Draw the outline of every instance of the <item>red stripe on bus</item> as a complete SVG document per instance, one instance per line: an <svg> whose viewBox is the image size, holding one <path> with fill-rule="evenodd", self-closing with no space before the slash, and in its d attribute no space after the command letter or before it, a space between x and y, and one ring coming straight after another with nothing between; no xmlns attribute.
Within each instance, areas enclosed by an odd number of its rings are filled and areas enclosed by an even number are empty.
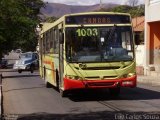
<svg viewBox="0 0 160 120"><path fill-rule="evenodd" d="M44 64L51 64L51 61L43 61Z"/></svg>
<svg viewBox="0 0 160 120"><path fill-rule="evenodd" d="M113 88L118 86L123 87L136 87L137 81L137 77L135 74L135 76L127 78L122 78L111 80L76 80L65 78L64 79L64 90L76 89L91 88ZM132 84L128 85L124 85L121 83L126 81L130 81L131 82L132 80Z"/></svg>

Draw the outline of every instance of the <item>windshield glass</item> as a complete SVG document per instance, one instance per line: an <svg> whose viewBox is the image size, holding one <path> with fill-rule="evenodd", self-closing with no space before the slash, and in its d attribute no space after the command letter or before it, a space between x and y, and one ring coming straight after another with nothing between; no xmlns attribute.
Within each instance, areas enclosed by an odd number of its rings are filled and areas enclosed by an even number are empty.
<svg viewBox="0 0 160 120"><path fill-rule="evenodd" d="M96 62L115 61L128 61L133 59L133 47L132 30L130 26L113 26L109 27L88 27L66 28L66 57L68 62Z"/></svg>
<svg viewBox="0 0 160 120"><path fill-rule="evenodd" d="M21 58L32 58L32 54L30 53L23 53L22 55L21 53Z"/></svg>

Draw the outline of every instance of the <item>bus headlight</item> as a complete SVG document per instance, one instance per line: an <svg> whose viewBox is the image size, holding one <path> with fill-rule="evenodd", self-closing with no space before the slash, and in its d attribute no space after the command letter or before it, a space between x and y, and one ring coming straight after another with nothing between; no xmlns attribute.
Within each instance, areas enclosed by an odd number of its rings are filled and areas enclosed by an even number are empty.
<svg viewBox="0 0 160 120"><path fill-rule="evenodd" d="M82 78L78 76L68 75L66 75L66 78L69 79L78 80L82 80Z"/></svg>
<svg viewBox="0 0 160 120"><path fill-rule="evenodd" d="M135 73L128 73L130 74L125 74L121 77L126 78L131 77L135 75Z"/></svg>

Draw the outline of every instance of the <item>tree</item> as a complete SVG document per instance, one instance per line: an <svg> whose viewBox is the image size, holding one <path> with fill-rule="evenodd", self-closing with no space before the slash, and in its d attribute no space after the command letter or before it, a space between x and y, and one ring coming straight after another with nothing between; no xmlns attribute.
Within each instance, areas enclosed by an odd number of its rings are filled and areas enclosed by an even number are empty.
<svg viewBox="0 0 160 120"><path fill-rule="evenodd" d="M40 18L38 15L40 14L40 8L45 6L42 0L1 0L0 3L0 27L1 25L0 32L0 56L1 54L9 51L12 49L18 48L20 47L24 50L31 50L31 51L35 49L37 44L36 36L35 31L36 25L39 24L41 19Z"/></svg>
<svg viewBox="0 0 160 120"><path fill-rule="evenodd" d="M138 0L129 0L125 3L128 4L130 6L134 7L138 5Z"/></svg>
<svg viewBox="0 0 160 120"><path fill-rule="evenodd" d="M115 7L109 10L113 12L127 13L129 11L131 11L129 10L133 7L126 5L122 5Z"/></svg>
<svg viewBox="0 0 160 120"><path fill-rule="evenodd" d="M46 22L51 23L57 20L59 18L57 18L53 16L51 17L47 17L45 21Z"/></svg>
<svg viewBox="0 0 160 120"><path fill-rule="evenodd" d="M144 16L145 5L144 7L144 5L134 6L134 7L127 5L119 5L121 6L117 6L113 8L106 10L107 11L113 12L128 13L130 14L132 18L135 17L140 16Z"/></svg>

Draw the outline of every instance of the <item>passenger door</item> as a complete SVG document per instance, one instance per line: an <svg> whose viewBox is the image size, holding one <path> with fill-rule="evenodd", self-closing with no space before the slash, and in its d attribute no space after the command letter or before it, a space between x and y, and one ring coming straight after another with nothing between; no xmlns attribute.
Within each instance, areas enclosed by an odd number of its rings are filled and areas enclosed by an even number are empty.
<svg viewBox="0 0 160 120"><path fill-rule="evenodd" d="M63 31L61 30L59 30L59 83L60 87L63 87L63 79L64 65L64 60L63 56L65 55L63 53L64 49L63 51L64 47L63 49L64 45L63 47L64 43Z"/></svg>

